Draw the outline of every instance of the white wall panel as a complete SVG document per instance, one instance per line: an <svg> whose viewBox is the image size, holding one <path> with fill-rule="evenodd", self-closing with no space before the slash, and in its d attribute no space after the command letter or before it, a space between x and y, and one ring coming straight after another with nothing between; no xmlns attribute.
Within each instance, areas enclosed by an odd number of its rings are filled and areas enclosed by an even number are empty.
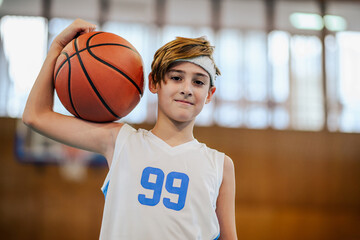
<svg viewBox="0 0 360 240"><path fill-rule="evenodd" d="M257 0L253 1L239 1L234 0L230 1L223 1L222 4L221 22L220 26L227 27L232 27L244 29L265 29L265 6L264 1Z"/></svg>
<svg viewBox="0 0 360 240"><path fill-rule="evenodd" d="M360 1L358 2L330 2L328 6L328 14L341 16L342 17L347 21L347 30L354 31L360 31Z"/></svg>
<svg viewBox="0 0 360 240"><path fill-rule="evenodd" d="M52 17L71 18L75 19L76 18L83 18L83 19L96 21L98 19L99 13L99 5L98 0L52 0L50 15Z"/></svg>
<svg viewBox="0 0 360 240"><path fill-rule="evenodd" d="M277 1L275 7L275 22L274 26L276 29L288 31L292 31L296 30L291 24L289 18L292 13L296 12L309 13L313 13L320 14L320 10L319 5L317 1L302 1L304 2L298 1Z"/></svg>
<svg viewBox="0 0 360 240"><path fill-rule="evenodd" d="M108 20L113 20L123 22L133 22L150 23L154 23L156 19L156 14L155 0L110 0L110 7L108 16Z"/></svg>
<svg viewBox="0 0 360 240"><path fill-rule="evenodd" d="M182 25L203 26L211 26L211 0L168 0L166 7L165 22L168 24Z"/></svg>
<svg viewBox="0 0 360 240"><path fill-rule="evenodd" d="M265 29L266 20L265 11L265 0L220 0L221 7L220 22L220 27L228 27L244 29ZM199 26L211 26L212 22L212 17L211 0L167 0L164 19L165 24ZM155 23L157 17L159 13L156 12L156 0L110 0L110 8L106 19L125 22ZM99 17L99 0L51 0L51 5L50 14L52 17L73 18L83 18L88 20L97 21ZM320 13L318 1L312 0L277 0L275 3L275 28L292 32L296 30L290 23L289 18L290 14L294 12ZM329 14L340 15L346 19L348 26L348 30L355 31L360 31L360 1L329 1L327 11ZM42 4L43 0L4 0L0 8L0 16L9 15L17 15L40 16L42 13Z"/></svg>
<svg viewBox="0 0 360 240"><path fill-rule="evenodd" d="M0 8L0 16L9 15L23 15L36 16L40 16L42 13L42 0L3 0L3 2Z"/></svg>

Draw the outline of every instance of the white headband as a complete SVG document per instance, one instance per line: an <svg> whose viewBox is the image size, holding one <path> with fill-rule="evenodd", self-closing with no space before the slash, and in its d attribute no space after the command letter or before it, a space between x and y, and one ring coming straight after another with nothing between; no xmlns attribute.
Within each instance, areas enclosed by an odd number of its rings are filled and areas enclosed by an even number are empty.
<svg viewBox="0 0 360 240"><path fill-rule="evenodd" d="M186 59L181 59L175 60L175 62L179 62L182 61L194 63L202 68L208 73L210 77L210 82L212 87L215 83L216 77L216 71L215 66L212 60L207 56L198 56L198 57Z"/></svg>

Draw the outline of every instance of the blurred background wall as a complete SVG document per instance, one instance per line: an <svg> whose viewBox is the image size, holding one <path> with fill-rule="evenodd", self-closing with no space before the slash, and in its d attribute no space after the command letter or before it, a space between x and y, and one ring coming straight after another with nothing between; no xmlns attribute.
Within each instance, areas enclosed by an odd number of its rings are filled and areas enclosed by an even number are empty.
<svg viewBox="0 0 360 240"><path fill-rule="evenodd" d="M26 129L19 120L28 94L44 59L48 47L54 37L74 19L79 17L97 24L99 30L114 32L128 39L139 51L143 58L147 76L153 55L158 47L177 36L206 37L215 45L215 58L223 75L218 79L216 96L199 117L196 124L195 137L209 146L225 152L234 160L236 172L236 219L239 239L350 239L360 239L360 44L360 1L290 0L131 0L0 0L0 204L0 239L98 239L104 200L100 188L108 170L101 157L87 165L86 155L53 143ZM146 92L139 106L123 120L136 126L151 129L155 118L156 98ZM54 109L68 115L56 97Z"/></svg>

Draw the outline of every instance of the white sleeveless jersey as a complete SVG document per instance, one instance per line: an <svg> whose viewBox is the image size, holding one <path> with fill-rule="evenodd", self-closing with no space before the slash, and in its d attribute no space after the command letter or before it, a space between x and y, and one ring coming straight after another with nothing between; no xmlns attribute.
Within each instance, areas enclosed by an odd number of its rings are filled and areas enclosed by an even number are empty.
<svg viewBox="0 0 360 240"><path fill-rule="evenodd" d="M193 239L210 240L217 239L220 234L219 223L215 212L217 198L222 179L223 172L224 154L210 148L196 140L172 147L149 131L141 129L137 130L125 124L119 132L117 139L112 163L102 189L105 195L105 203L101 228L100 239L159 240Z"/></svg>

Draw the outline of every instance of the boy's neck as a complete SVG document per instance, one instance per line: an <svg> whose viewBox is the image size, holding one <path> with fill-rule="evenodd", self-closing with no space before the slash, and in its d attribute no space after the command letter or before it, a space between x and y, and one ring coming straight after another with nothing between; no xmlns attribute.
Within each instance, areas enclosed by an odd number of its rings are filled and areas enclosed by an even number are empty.
<svg viewBox="0 0 360 240"><path fill-rule="evenodd" d="M161 139L169 145L173 147L194 140L193 132L194 122L194 121L183 123L178 122L167 119L158 118L156 123L154 127L151 131L152 133Z"/></svg>

